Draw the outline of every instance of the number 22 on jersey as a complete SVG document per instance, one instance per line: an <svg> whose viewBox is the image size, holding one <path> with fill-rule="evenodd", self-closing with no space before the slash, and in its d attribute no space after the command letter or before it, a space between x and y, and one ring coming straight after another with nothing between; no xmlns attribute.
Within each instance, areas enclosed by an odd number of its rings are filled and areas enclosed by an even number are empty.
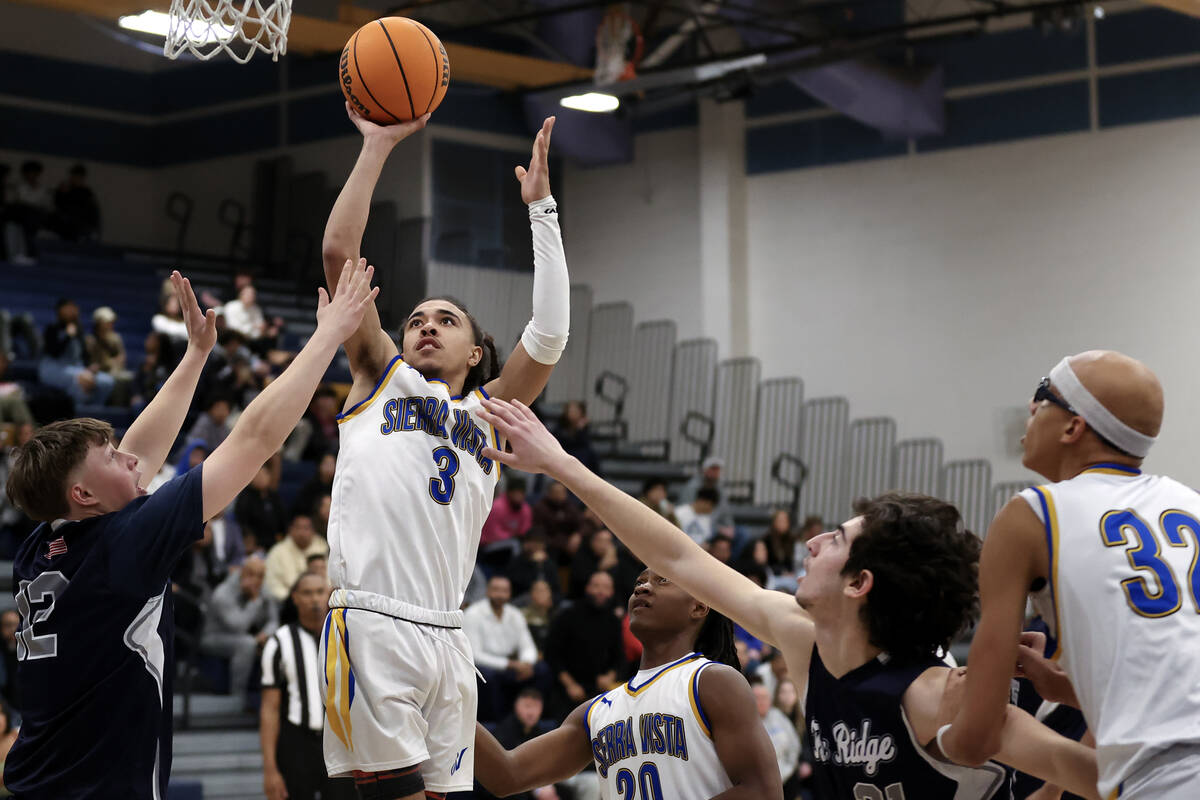
<svg viewBox="0 0 1200 800"><path fill-rule="evenodd" d="M1170 564L1163 560L1160 541L1148 524L1131 509L1110 511L1103 515L1100 524L1101 540L1106 547L1127 547L1126 555L1130 565L1139 574L1120 581L1129 605L1140 616L1151 618L1166 617L1178 611L1182 605L1180 588ZM1197 549L1191 560L1187 578L1187 585L1195 610L1200 614L1200 572L1196 569L1200 556L1200 521L1185 512L1173 509L1161 513L1158 528L1169 547L1176 548L1188 547L1189 542Z"/></svg>

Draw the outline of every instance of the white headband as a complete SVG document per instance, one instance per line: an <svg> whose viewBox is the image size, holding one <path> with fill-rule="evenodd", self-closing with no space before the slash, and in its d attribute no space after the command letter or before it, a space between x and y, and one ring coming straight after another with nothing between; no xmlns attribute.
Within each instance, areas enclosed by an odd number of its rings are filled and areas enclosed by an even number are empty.
<svg viewBox="0 0 1200 800"><path fill-rule="evenodd" d="M1145 458L1156 439L1135 430L1120 420L1098 401L1080 381L1069 364L1068 358L1064 357L1051 371L1049 377L1062 397L1099 435L1130 455L1140 458Z"/></svg>

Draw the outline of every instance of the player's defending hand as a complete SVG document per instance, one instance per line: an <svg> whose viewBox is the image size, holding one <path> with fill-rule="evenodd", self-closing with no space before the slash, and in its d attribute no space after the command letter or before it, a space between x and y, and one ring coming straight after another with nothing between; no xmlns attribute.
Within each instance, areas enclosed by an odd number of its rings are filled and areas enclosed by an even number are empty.
<svg viewBox="0 0 1200 800"><path fill-rule="evenodd" d="M552 115L545 120L534 141L528 169L518 165L515 169L516 176L521 185L521 200L527 204L546 198L551 194L548 164L548 150L552 131L556 118Z"/></svg>
<svg viewBox="0 0 1200 800"><path fill-rule="evenodd" d="M375 141L386 144L390 147L398 143L412 134L424 128L431 115L427 113L411 121L390 125L379 125L365 118L354 109L348 101L344 105L351 121L363 136L365 141Z"/></svg>
<svg viewBox="0 0 1200 800"><path fill-rule="evenodd" d="M211 351L217 340L216 319L216 311L211 308L204 312L200 310L198 302L189 280L185 278L177 270L172 272L170 278L184 319L189 348L193 348L206 355Z"/></svg>
<svg viewBox="0 0 1200 800"><path fill-rule="evenodd" d="M1021 634L1018 650L1018 658L1014 673L1015 677L1023 677L1030 680L1036 692L1045 700L1079 708L1080 704L1068 675L1058 663L1045 657L1046 636L1042 632L1026 631Z"/></svg>
<svg viewBox="0 0 1200 800"><path fill-rule="evenodd" d="M379 287L371 288L374 267L367 264L366 258L360 258L356 267L351 259L347 259L340 276L332 301L323 287L318 289L319 301L317 313L318 329L337 336L337 341L345 341L357 330L367 309L372 305L379 292Z"/></svg>
<svg viewBox="0 0 1200 800"><path fill-rule="evenodd" d="M522 471L544 473L554 475L571 459L556 439L529 408L517 400L507 401L488 398L483 403L485 409L480 415L495 427L499 435L507 439L511 452L502 452L490 447L484 450L483 456Z"/></svg>

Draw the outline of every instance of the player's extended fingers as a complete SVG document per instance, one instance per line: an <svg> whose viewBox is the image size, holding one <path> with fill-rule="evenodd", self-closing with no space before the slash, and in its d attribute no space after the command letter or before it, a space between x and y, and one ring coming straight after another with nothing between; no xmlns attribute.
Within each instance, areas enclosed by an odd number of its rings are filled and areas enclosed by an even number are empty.
<svg viewBox="0 0 1200 800"><path fill-rule="evenodd" d="M521 420L514 406L507 401L493 398L489 398L484 401L486 410L503 422L506 431L512 431Z"/></svg>
<svg viewBox="0 0 1200 800"><path fill-rule="evenodd" d="M330 303L329 297L324 287L318 287L318 311L326 307Z"/></svg>
<svg viewBox="0 0 1200 800"><path fill-rule="evenodd" d="M527 173L526 169L519 165L515 167L515 174L518 181L522 181Z"/></svg>
<svg viewBox="0 0 1200 800"><path fill-rule="evenodd" d="M483 458L492 460L508 466L513 466L517 464L517 460L515 455L504 451L499 451L494 448L489 446L484 448L481 453Z"/></svg>
<svg viewBox="0 0 1200 800"><path fill-rule="evenodd" d="M532 410L518 399L513 398L512 405L515 410L517 415L527 421L540 424L540 421Z"/></svg>

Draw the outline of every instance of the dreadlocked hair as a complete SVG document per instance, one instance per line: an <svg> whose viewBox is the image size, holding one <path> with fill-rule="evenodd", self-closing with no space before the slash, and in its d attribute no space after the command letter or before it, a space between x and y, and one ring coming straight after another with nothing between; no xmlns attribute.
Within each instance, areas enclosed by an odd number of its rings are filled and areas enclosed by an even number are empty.
<svg viewBox="0 0 1200 800"><path fill-rule="evenodd" d="M465 314L471 325L475 345L483 348L483 355L478 364L471 368L466 377L462 390L464 396L470 392L483 386L500 375L501 367L499 355L493 337L485 332L463 302L452 295L439 295L425 298L422 303L434 300L444 300L450 302Z"/></svg>
<svg viewBox="0 0 1200 800"><path fill-rule="evenodd" d="M736 652L733 623L726 617L710 607L707 615L697 636L694 649L712 661L729 666L740 672L742 668Z"/></svg>

